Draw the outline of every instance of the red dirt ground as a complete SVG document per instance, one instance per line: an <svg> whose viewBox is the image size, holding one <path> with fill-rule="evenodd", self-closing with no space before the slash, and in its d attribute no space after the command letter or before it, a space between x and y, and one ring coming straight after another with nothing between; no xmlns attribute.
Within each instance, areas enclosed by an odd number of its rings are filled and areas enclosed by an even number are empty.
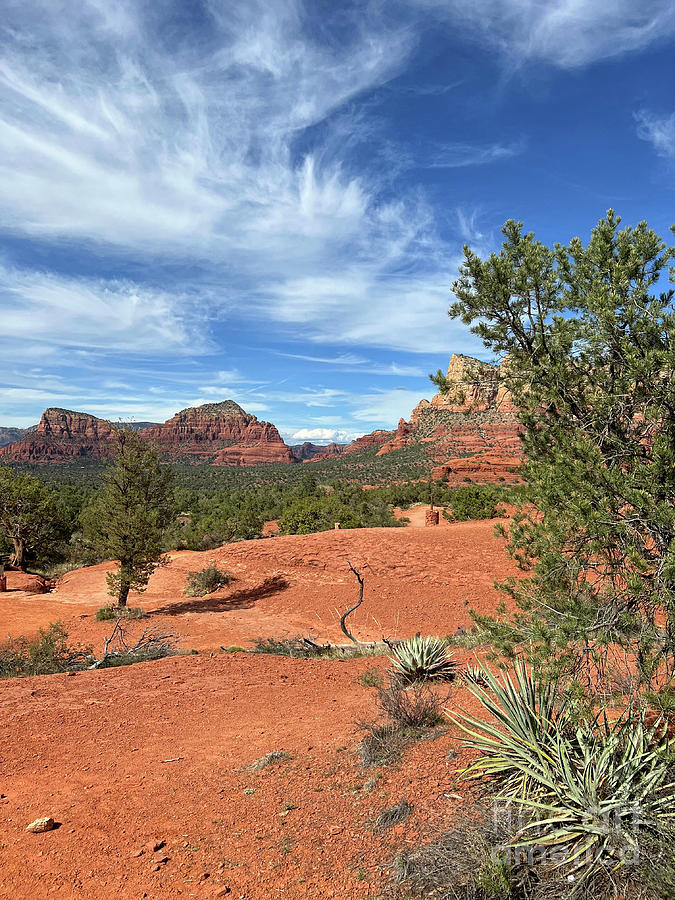
<svg viewBox="0 0 675 900"><path fill-rule="evenodd" d="M352 625L358 637L406 636L415 632L445 634L468 622L468 605L490 611L500 599L491 582L511 571L501 541L494 537L492 522L415 527L423 508L409 528L330 532L307 536L277 537L228 546L210 553L173 553L170 565L154 575L147 593L131 601L152 613L134 627L154 623L178 632L183 646L205 652L115 669L0 682L0 823L0 898L154 898L231 896L238 898L366 898L380 895L386 865L401 848L435 833L461 803L455 770L463 759L447 759L457 741L451 734L409 748L401 765L364 771L355 754L361 736L356 722L375 718L375 692L356 680L370 666L386 667L386 660L318 661L218 652L219 645L244 644L257 635L279 637L309 632L322 639L338 639L337 614L357 595L346 561L367 566L365 600ZM105 602L105 565L69 573L52 595L30 595L11 590L0 596L0 634L26 634L59 618L68 629L71 643L100 645L112 623L95 621L93 613ZM181 595L186 573L213 560L232 571L238 580L217 595L193 599ZM405 824L382 834L372 828L378 812L405 798L414 805L413 814ZM274 749L287 751L293 759L256 773L245 767ZM40 816L53 816L61 827L44 835L27 834L26 825ZM465 689L453 686L449 707L464 710L472 704ZM150 841L167 842L158 854L143 848ZM372 791L363 789L368 779L378 774Z"/></svg>

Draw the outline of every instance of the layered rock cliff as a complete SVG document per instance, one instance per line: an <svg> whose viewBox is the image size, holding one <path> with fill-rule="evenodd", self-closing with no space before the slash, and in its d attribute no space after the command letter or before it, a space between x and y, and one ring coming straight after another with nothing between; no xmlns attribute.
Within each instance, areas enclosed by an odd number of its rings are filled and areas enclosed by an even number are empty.
<svg viewBox="0 0 675 900"><path fill-rule="evenodd" d="M199 407L183 409L163 424L147 430L148 437L162 447L170 458L191 460L197 462L210 462L217 465L253 465L272 462L291 463L295 461L290 449L284 442L275 426L247 413L235 401L228 400L218 403L206 404Z"/></svg>
<svg viewBox="0 0 675 900"><path fill-rule="evenodd" d="M512 398L502 382L503 368L457 354L450 358L447 374L448 393L437 393L430 401L423 398L413 411L409 421L401 419L395 431L376 431L353 442L345 452L350 453L377 447L377 455L382 456L415 444L421 447L434 465L432 471L436 478L445 477L453 484L469 479L477 481L517 481L517 470L522 460L518 423Z"/></svg>
<svg viewBox="0 0 675 900"><path fill-rule="evenodd" d="M150 425L143 429L148 438L160 447L168 459L212 463L218 465L253 465L272 462L293 463L295 459L274 425L260 421L230 400L182 410L162 425ZM111 455L117 426L89 414L59 409L49 409L44 412L37 429L20 440L0 449L0 460L8 461L46 463L82 459L100 459Z"/></svg>
<svg viewBox="0 0 675 900"><path fill-rule="evenodd" d="M88 414L60 408L48 408L43 414L36 428L25 433L19 440L0 448L0 461L29 462L33 463L56 462L64 462L75 459L99 459L110 455L115 428L111 423Z"/></svg>

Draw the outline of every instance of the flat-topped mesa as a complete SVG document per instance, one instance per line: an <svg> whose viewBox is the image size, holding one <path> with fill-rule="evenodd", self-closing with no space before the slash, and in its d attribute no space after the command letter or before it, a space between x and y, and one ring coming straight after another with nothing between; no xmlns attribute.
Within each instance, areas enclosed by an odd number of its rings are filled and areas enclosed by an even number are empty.
<svg viewBox="0 0 675 900"><path fill-rule="evenodd" d="M255 415L247 413L231 399L217 403L210 403L180 411L162 425L147 429L146 435L164 449L168 456L176 459L181 458L211 462L218 465L253 465L272 462L291 463L295 461L290 449L284 442L275 426L270 423L258 420Z"/></svg>
<svg viewBox="0 0 675 900"><path fill-rule="evenodd" d="M0 449L0 456L4 461L27 462L65 462L69 460L87 458L99 459L109 456L112 451L112 444L117 430L115 426L107 421L85 413L59 408L48 408L42 415L40 421L35 429L25 433L21 439Z"/></svg>

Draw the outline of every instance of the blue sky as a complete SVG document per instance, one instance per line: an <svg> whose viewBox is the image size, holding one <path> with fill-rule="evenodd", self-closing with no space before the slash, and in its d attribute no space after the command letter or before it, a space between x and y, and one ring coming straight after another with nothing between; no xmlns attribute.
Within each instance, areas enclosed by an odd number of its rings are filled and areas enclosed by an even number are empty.
<svg viewBox="0 0 675 900"><path fill-rule="evenodd" d="M36 422L45 406L64 406L104 417L162 421L182 407L229 398L277 425L288 440L347 439L378 427L391 427L431 390L426 373L445 366L451 352L483 353L466 329L445 316L464 241L483 254L498 247L502 222L517 217L546 242L584 236L610 205L631 223L644 218L664 236L675 219L675 5L672 0L432 0L336 2L284 0L147 0L4 0L0 37L0 424L25 426Z"/></svg>

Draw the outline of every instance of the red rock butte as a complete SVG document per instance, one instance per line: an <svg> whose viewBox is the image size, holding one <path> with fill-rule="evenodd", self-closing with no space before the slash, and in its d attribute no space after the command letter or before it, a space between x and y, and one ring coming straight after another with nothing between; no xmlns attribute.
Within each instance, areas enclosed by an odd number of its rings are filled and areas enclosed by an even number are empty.
<svg viewBox="0 0 675 900"><path fill-rule="evenodd" d="M345 452L349 453L376 447L378 457L396 451L417 443L437 465L432 470L433 476L457 483L468 479L484 482L501 480L518 481L517 469L523 461L516 410L510 394L503 384L504 364L497 366L455 353L450 359L446 377L452 388L446 393L439 392L430 401L423 399L413 410L409 421L401 419L395 431L376 431L355 441Z"/></svg>
<svg viewBox="0 0 675 900"><path fill-rule="evenodd" d="M275 426L247 413L232 400L181 410L162 425L156 425L143 429L143 433L165 451L169 458L224 465L253 465L272 462L291 463L295 461L290 449L284 442ZM114 424L88 414L61 409L46 409L35 431L26 434L21 440L0 448L0 460L8 462L32 462L45 463L66 462L78 459L100 459L112 455L117 428Z"/></svg>
<svg viewBox="0 0 675 900"><path fill-rule="evenodd" d="M372 451L381 456L416 445L431 462L433 476L457 483L468 480L484 482L518 480L517 471L522 459L516 411L510 395L503 383L504 368L456 354L450 358L447 375L452 388L446 393L439 392L430 401L423 398L413 411L409 421L401 419L396 430L378 430L357 439L348 446L333 444L323 448L307 443L293 449L285 443L275 426L248 413L232 399L181 410L163 424L149 424L142 432L161 448L167 459L223 466L250 466L269 463L288 464L326 460L332 457ZM50 407L45 410L37 427L23 434L19 440L0 448L0 462L54 463L105 458L111 455L117 426L85 413Z"/></svg>

